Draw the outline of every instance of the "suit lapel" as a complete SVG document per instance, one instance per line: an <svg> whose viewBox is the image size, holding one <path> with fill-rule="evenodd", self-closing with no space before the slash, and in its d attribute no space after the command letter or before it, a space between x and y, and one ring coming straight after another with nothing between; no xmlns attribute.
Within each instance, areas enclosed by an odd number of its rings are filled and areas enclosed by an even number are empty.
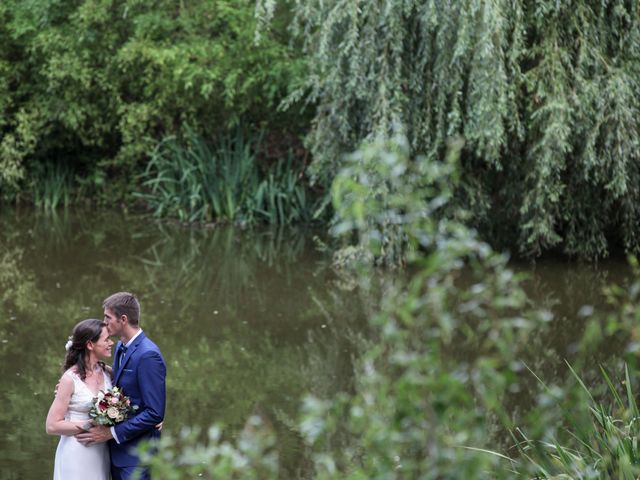
<svg viewBox="0 0 640 480"><path fill-rule="evenodd" d="M118 366L114 383L117 385L124 369L127 365L132 357L134 356L135 352L142 342L145 337L144 331L137 336L132 345L129 346L122 360L122 362L118 361Z"/></svg>

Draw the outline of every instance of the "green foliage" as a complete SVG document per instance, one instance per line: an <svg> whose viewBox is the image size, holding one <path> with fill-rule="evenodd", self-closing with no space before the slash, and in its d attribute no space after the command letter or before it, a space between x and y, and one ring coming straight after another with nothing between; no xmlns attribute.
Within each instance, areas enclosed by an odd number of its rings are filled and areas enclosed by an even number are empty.
<svg viewBox="0 0 640 480"><path fill-rule="evenodd" d="M510 478L503 458L486 454L499 425L508 419L502 407L503 398L515 384L520 355L531 340L532 332L544 323L542 314L529 308L519 278L506 268L505 259L474 238L474 234L455 220L455 214L449 211L456 179L457 149L453 148L448 163L436 164L409 157L406 138L396 135L391 141L366 145L351 158L362 159L341 172L334 183L334 204L343 224L354 228L359 244L390 265L402 259L418 267L408 285L388 289L380 312L371 320L380 335L358 364L356 393L332 401L308 399L301 428L313 448L318 478L479 478L486 473L492 478ZM387 253L384 245L414 246L409 252ZM367 158L380 159L372 163L385 166L372 171ZM462 269L471 277L468 281L458 282ZM468 356L460 357L460 352L473 352ZM376 175L382 170L382 183Z"/></svg>
<svg viewBox="0 0 640 480"><path fill-rule="evenodd" d="M249 196L257 187L257 174L254 156L248 144L239 133L233 138L228 139L213 151L206 142L190 130L186 146L182 146L175 137L169 137L158 144L151 155L151 159L143 175L142 186L149 189L148 193L139 194L154 210L154 214L178 217L181 221L210 221L214 219L235 221L241 219Z"/></svg>
<svg viewBox="0 0 640 480"><path fill-rule="evenodd" d="M377 337L366 344L366 353L356 361L356 382L348 392L326 397L308 396L298 425L314 467L296 478L341 479L417 478L422 479L462 478L512 479L517 473L525 478L552 478L553 473L571 472L569 478L607 478L611 468L620 473L634 470L625 466L635 462L635 409L624 414L617 386L606 376L610 393L625 422L621 427L607 406L594 409L588 425L580 421L577 428L552 446L574 414L586 413L596 402L584 402L584 385L551 386L539 395L533 390L525 392L534 403L515 415L506 406L511 396L523 388L524 361L530 354L544 352L550 313L530 307L519 277L506 267L506 260L476 239L474 233L455 220L456 213L438 214L452 208L451 185L455 185L455 150L439 170L416 168L421 162L408 156L406 139L399 135L388 141L365 146L351 158L364 159L339 174L334 186L334 200L339 219L337 229L370 253L359 258L375 258L388 265L403 257L413 267L409 284L386 287L379 313L370 319ZM611 291L619 309L604 322L585 310L585 323L589 324L583 339L576 338L578 365L593 363L594 341L609 343L622 336L630 354L637 346L630 338L637 323L639 282L624 295L618 288ZM155 468L167 471L168 478L183 478L185 464L174 459L189 459L191 452L210 452L197 457L202 463L197 472L211 472L221 461L217 441L204 448L194 438L174 453L174 439L163 444L152 461ZM272 460L266 457L258 464L239 466L227 460L226 476L263 472L264 478L277 478L277 473L268 470ZM235 458L239 449L262 451L267 428L226 447L229 460ZM510 458L511 431L527 432L526 443L518 439L524 458ZM402 245L416 246L411 250L392 250L384 236L405 236ZM374 273L362 262L358 271L361 286L366 289ZM432 205L431 211L415 208L417 191L422 204ZM626 394L630 402L634 396L627 377ZM531 447L541 445L542 454L534 457ZM543 460L554 466L554 470L542 470ZM378 169L368 170L369 164L385 164ZM388 188L383 196L378 192L383 186ZM386 182L378 182L379 171Z"/></svg>
<svg viewBox="0 0 640 480"><path fill-rule="evenodd" d="M457 142L452 142L450 154L446 163L429 162L425 157L410 159L410 150L406 137L399 133L389 140L380 140L367 144L346 158L344 167L335 178L332 188L333 205L338 219L333 229L335 234L342 235L348 232L357 232L361 250L373 253L378 263L389 266L405 264L420 249L431 249L441 236L449 234L454 224L446 219L455 217L452 211L445 211L450 202L457 180L457 162L461 144Z"/></svg>
<svg viewBox="0 0 640 480"><path fill-rule="evenodd" d="M268 478L277 478L278 468L277 455L273 448L274 436L265 429L259 416L252 416L247 423L247 428L241 435L238 443L232 443L223 439L220 428L213 426L209 428L207 443L194 447L181 449L180 445L196 445L201 435L198 430L184 429L177 438L163 436L159 444L160 456L147 451L140 456L148 465L153 478L161 480L177 480L200 477L210 479L216 478L258 480ZM174 468L166 468L167 464Z"/></svg>
<svg viewBox="0 0 640 480"><path fill-rule="evenodd" d="M457 191L460 202L472 212L471 222L498 246L515 247L530 255L558 245L567 254L594 257L605 256L613 244L621 243L628 252L640 248L640 123L640 6L637 1L615 0L574 2L506 0L445 2L436 0L396 0L327 2L323 0L296 0L294 32L305 44L310 71L305 85L289 98L306 97L317 104L317 114L307 141L314 158L315 177L328 184L344 165L342 153L358 147L361 142L392 135L396 124L404 124L412 152L424 152L429 163L442 160L449 137L460 136L466 140L461 162L461 181ZM264 1L258 13L267 21L274 3Z"/></svg>
<svg viewBox="0 0 640 480"><path fill-rule="evenodd" d="M294 161L291 155L285 160L280 159L263 174L262 179L253 197L252 208L255 212L255 217L269 224L283 224L310 223L317 219L320 206L317 195L310 191L303 179L303 172L298 172L294 166Z"/></svg>
<svg viewBox="0 0 640 480"><path fill-rule="evenodd" d="M39 164L53 163L64 158L74 175L85 180L83 195L101 193L110 200L134 190L133 182L157 139L182 134L183 124L198 125L210 135L224 133L240 124L253 125L266 124L276 132L288 129L276 107L296 78L302 75L303 63L295 49L281 36L286 22L276 21L269 32L264 31L259 43L254 42L255 30L254 3L247 0L199 0L195 2L83 0L64 2L6 0L0 7L0 141L0 190L6 194L26 187L20 181ZM294 111L287 117L296 126L304 116Z"/></svg>
<svg viewBox="0 0 640 480"><path fill-rule="evenodd" d="M153 209L155 215L174 217L186 222L207 221L225 221L243 223L261 220L273 224L288 224L312 220L312 214L317 202L311 197L299 174L295 171L291 158L286 162L281 160L264 172L260 170L252 145L246 141L239 129L234 136L228 136L213 147L194 131L188 128L183 142L172 136L165 139L156 146L142 178L143 192L137 194Z"/></svg>
<svg viewBox="0 0 640 480"><path fill-rule="evenodd" d="M380 313L372 320L380 335L359 364L356 395L344 395L336 400L308 400L301 428L313 448L319 478L513 478L515 472L526 478L538 478L542 460L527 451L532 461L510 458L508 431L530 432L528 445L551 445L550 438L559 438L559 425L568 425L569 435L562 436L564 451L584 451L585 462L573 461L574 470L566 469L571 478L607 478L613 462L621 473L636 456L632 451L635 426L630 431L614 422L606 406L594 411L599 423L581 421L572 425L574 411L590 415L589 405L571 384L549 388L550 395L540 395L528 409L513 416L506 406L512 393L521 390L523 363L532 353L543 351L550 313L530 307L520 279L487 246L476 241L473 233L454 220L455 210L439 217L438 212L414 216L417 185L431 185L420 204L435 204L440 209L451 208L451 189L455 182L455 168L425 173L407 167L421 161L396 154L406 142L401 136L390 142L364 146L357 157L368 151L389 164L399 178L386 174L382 177L397 186L389 192L390 202L380 200L384 195L366 194L373 186L365 172L372 171L365 160L340 172L334 185L343 182L342 174L353 181L335 190L336 211L343 223L355 226L358 242L380 256L379 242L371 242L371 231L380 231L380 219L401 218L396 224L405 237L404 245L420 245L408 259L415 269L408 287L388 290ZM612 288L610 295L615 309L605 323L589 311L584 316L589 327L577 342L576 362L593 370L594 344L610 342L621 336L631 362L637 345L632 337L640 310L640 281L628 289ZM610 397L622 409L622 403L607 377ZM634 424L633 415L622 414L626 427ZM627 397L634 398L627 379ZM402 192L401 184L415 185ZM548 464L555 464L547 450ZM462 271L471 276L462 281Z"/></svg>
<svg viewBox="0 0 640 480"><path fill-rule="evenodd" d="M47 211L54 210L60 205L67 207L71 201L72 181L71 173L65 164L53 164L47 163L40 166L40 173L30 175L33 183L32 190L34 198L33 199L35 205Z"/></svg>
<svg viewBox="0 0 640 480"><path fill-rule="evenodd" d="M640 432L638 425L640 417L628 368L625 368L624 376L621 384L615 383L603 369L602 373L608 388L608 395L606 401L597 401L573 369L570 369L582 390L582 397L573 410L567 411L569 440L566 444L557 439L553 441L537 442L529 440L521 429L518 433L523 439L517 443L521 457L520 464L516 469L526 473L533 472L536 479L577 478L593 479L606 478L635 479L640 475L640 456L637 443Z"/></svg>

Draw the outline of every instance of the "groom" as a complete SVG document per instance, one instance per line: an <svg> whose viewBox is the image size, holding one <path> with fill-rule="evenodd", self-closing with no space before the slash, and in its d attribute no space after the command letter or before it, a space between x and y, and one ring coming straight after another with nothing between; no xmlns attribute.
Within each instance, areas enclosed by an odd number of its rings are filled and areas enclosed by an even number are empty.
<svg viewBox="0 0 640 480"><path fill-rule="evenodd" d="M161 435L155 427L164 419L166 396L166 364L159 349L144 333L139 326L140 306L135 296L127 292L118 292L108 297L103 303L105 324L110 335L120 336L120 340L116 345L113 369L113 384L121 389L131 400L132 404L139 407L134 416L113 427L97 426L84 433L77 434L76 438L82 443L87 444L109 441L111 460L111 472L112 480L129 480L135 471L141 471L141 480L150 479L149 472L138 467L139 459L133 450L143 441L157 438Z"/></svg>

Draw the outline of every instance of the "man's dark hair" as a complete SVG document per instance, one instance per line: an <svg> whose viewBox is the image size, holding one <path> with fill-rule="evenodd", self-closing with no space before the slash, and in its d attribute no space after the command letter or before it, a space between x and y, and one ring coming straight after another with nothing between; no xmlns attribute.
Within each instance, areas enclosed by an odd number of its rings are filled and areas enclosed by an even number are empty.
<svg viewBox="0 0 640 480"><path fill-rule="evenodd" d="M127 315L130 325L134 326L138 326L140 314L140 305L135 295L127 292L119 292L113 294L104 300L102 308L111 310L118 318L123 315Z"/></svg>

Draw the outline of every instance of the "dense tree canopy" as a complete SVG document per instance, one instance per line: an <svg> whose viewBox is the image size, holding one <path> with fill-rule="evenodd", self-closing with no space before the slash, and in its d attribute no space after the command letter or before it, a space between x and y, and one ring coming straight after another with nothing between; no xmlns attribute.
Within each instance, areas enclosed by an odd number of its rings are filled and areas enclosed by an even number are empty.
<svg viewBox="0 0 640 480"><path fill-rule="evenodd" d="M197 0L192 2L87 0L5 0L0 5L0 196L15 198L15 192L37 189L43 178L57 177L57 186L71 181L83 196L113 188L125 196L140 187L140 177L157 143L176 135L178 148L188 125L205 138L220 138L222 133L241 125L271 130L276 142L306 134L315 179L327 188L344 163L344 155L367 141L400 131L409 139L412 157L428 162L442 162L451 138L463 138L462 179L455 194L485 238L497 246L534 255L554 247L574 256L599 257L619 247L632 252L640 249L640 3L636 0L491 0L360 0L332 1L320 0L258 1L240 0ZM312 106L303 112L297 105Z"/></svg>
<svg viewBox="0 0 640 480"><path fill-rule="evenodd" d="M640 135L638 109L640 99L640 5L634 0L555 1L469 0L454 2L439 0L386 0L329 2L321 0L296 0L295 31L305 38L310 67L308 82L311 98L319 103L309 142L318 177L331 179L343 161L342 152L352 150L364 140L381 135L388 136L399 124L405 129L415 152L426 154L427 161L441 160L450 136L464 137L463 182L459 195L486 236L498 243L517 244L524 253L536 253L559 244L565 252L593 257L606 254L613 242L622 242L627 250L637 250L640 245L640 159L638 150Z"/></svg>
<svg viewBox="0 0 640 480"><path fill-rule="evenodd" d="M241 124L258 125L267 124L272 128L287 128L275 108L302 71L302 63L276 26L256 44L254 2L247 0L199 0L195 2L87 0L60 1L42 0L5 0L0 6L0 191L44 164L61 163L88 182L88 188L100 186L104 178L132 178L156 141L167 135L181 132L186 124L212 135ZM286 119L296 127L295 113Z"/></svg>

